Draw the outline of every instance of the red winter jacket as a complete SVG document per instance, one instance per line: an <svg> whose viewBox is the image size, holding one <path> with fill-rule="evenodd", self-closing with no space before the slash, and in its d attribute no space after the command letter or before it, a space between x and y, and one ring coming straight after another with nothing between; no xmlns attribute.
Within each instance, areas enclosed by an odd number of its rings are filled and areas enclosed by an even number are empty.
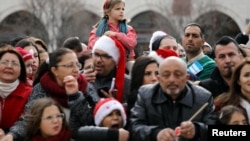
<svg viewBox="0 0 250 141"><path fill-rule="evenodd" d="M4 99L0 97L0 128L1 128L6 131L8 131L10 127L14 125L14 124L19 118L22 114L23 114L25 105L27 102L32 89L32 87L28 86L22 82L20 82L20 83L16 89L8 96Z"/></svg>

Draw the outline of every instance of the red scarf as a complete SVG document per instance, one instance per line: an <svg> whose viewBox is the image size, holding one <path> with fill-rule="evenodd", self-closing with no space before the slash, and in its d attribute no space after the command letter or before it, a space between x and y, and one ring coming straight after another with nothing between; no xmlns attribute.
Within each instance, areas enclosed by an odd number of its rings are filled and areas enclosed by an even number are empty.
<svg viewBox="0 0 250 141"><path fill-rule="evenodd" d="M68 108L68 97L65 90L64 86L59 86L55 79L50 77L47 72L41 77L40 82L42 86L49 95L50 96L55 100L60 103L63 107ZM87 81L85 77L83 75L79 74L78 79L79 90L85 93L87 86Z"/></svg>
<svg viewBox="0 0 250 141"><path fill-rule="evenodd" d="M56 135L48 138L45 138L39 134L33 137L30 141L70 141L71 137L71 132L67 129L63 128L60 133Z"/></svg>

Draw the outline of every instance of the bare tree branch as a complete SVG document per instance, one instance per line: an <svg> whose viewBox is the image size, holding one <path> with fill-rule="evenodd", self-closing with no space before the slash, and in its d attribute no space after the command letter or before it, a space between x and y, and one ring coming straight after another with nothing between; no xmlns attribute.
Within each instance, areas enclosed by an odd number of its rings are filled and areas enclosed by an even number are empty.
<svg viewBox="0 0 250 141"><path fill-rule="evenodd" d="M49 33L49 41L48 45L52 48L50 49L53 50L57 48L57 37L62 26L64 22L66 22L69 18L71 16L76 13L76 12L81 11L84 9L84 5L82 4L80 0L26 0L26 5L28 10L32 12L37 18L41 20L44 25Z"/></svg>

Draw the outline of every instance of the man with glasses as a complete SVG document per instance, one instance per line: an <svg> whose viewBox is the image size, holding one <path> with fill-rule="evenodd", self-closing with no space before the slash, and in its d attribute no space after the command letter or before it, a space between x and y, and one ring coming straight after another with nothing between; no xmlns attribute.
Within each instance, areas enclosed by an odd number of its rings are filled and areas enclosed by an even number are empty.
<svg viewBox="0 0 250 141"><path fill-rule="evenodd" d="M100 97L112 97L116 99L122 103L126 103L126 96L129 91L129 80L125 78L125 73L126 55L124 47L117 39L104 35L95 42L92 50L93 64L94 64L93 71L85 71L86 78L90 81L90 77L95 90L97 91ZM69 101L72 105L70 106L71 110L70 121L70 126L73 132L73 137L76 141L82 134L84 129L87 133L85 135L92 139L96 137L103 140L118 140L128 136L128 132L123 129L114 130L114 129L95 127L93 115L93 108L99 99L94 99L95 94L87 92L83 95L75 93L70 93ZM71 85L70 90L72 92L77 90L72 90L73 88L77 89ZM84 127L83 130L79 128ZM93 85L88 85L91 86L91 90ZM71 84L77 84L76 82Z"/></svg>
<svg viewBox="0 0 250 141"><path fill-rule="evenodd" d="M120 42L113 38L106 36L102 36L102 37L98 39L94 46L92 50L93 61L94 65L94 70L85 72L86 77L91 83L92 81L96 90L97 90L100 97L108 97L112 96L114 97L121 102L126 102L125 98L128 93L129 87L129 80L125 78L125 73L126 57L125 50L123 46ZM114 92L115 90L115 95L111 95L113 91Z"/></svg>

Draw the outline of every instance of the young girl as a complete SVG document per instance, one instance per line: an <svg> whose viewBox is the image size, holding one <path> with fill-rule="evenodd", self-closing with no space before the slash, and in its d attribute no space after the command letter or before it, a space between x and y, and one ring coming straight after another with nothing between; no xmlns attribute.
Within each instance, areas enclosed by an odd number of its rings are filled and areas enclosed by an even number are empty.
<svg viewBox="0 0 250 141"><path fill-rule="evenodd" d="M218 113L217 118L217 124L230 125L247 125L249 124L247 118L248 118L245 111L242 109L236 106L232 105L226 105L228 106L224 106Z"/></svg>
<svg viewBox="0 0 250 141"><path fill-rule="evenodd" d="M16 47L15 49L22 55L25 65L26 69L27 81L27 85L32 86L33 82L32 77L33 79L33 72L32 67L34 59L33 58L32 54L31 54L27 51L24 49L20 47Z"/></svg>
<svg viewBox="0 0 250 141"><path fill-rule="evenodd" d="M62 108L57 102L50 98L41 98L32 103L30 110L30 112L26 115L28 120L26 128L26 133L27 133L25 141L54 141L58 140L63 141L70 141L71 135L71 133L69 129L65 119L65 115Z"/></svg>
<svg viewBox="0 0 250 141"><path fill-rule="evenodd" d="M127 25L126 21L124 18L124 14L125 2L122 0L106 0L103 6L104 16L94 27L94 28L90 33L90 35L88 43L88 49L92 49L93 46L97 39L103 35L109 36L113 36L115 37L125 46L127 58L130 59L134 59L135 55L134 49L137 43L137 38L135 30L131 27L132 26Z"/></svg>

